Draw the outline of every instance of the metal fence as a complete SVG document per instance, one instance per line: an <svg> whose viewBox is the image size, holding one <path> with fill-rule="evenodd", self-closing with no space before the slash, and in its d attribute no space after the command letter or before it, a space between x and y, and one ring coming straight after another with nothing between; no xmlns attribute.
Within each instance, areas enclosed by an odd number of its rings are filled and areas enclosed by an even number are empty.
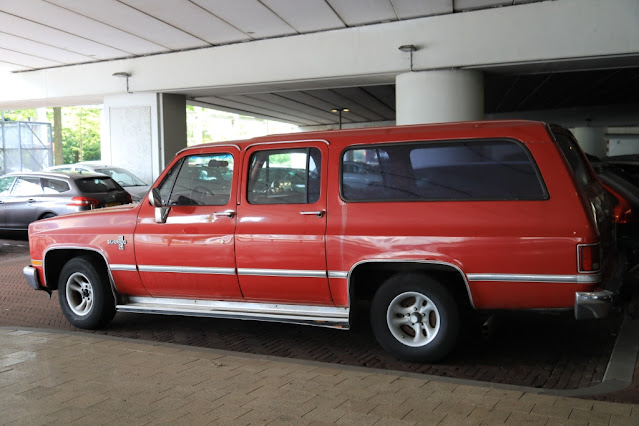
<svg viewBox="0 0 639 426"><path fill-rule="evenodd" d="M53 161L52 127L50 123L15 121L0 121L0 175L11 172L18 171L34 171L41 170L52 165Z"/></svg>

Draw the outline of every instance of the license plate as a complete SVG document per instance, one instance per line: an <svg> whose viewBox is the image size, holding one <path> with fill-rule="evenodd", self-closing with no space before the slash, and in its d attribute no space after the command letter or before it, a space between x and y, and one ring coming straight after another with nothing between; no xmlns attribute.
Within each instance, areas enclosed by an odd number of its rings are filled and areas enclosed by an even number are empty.
<svg viewBox="0 0 639 426"><path fill-rule="evenodd" d="M117 202L113 202L115 203L108 203L104 206L107 207L111 207L121 205L121 203Z"/></svg>

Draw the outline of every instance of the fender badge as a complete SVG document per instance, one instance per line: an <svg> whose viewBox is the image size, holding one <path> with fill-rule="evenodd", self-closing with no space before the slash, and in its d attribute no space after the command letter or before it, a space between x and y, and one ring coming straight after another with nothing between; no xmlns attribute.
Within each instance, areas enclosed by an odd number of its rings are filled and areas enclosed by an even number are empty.
<svg viewBox="0 0 639 426"><path fill-rule="evenodd" d="M110 245L117 245L119 246L119 250L124 250L124 246L128 243L127 242L124 238L124 236L119 236L117 240L107 240L107 244Z"/></svg>

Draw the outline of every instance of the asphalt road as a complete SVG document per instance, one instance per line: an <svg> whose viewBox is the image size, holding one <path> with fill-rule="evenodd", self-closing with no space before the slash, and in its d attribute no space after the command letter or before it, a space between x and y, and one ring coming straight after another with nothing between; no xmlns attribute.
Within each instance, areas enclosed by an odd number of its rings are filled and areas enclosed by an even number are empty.
<svg viewBox="0 0 639 426"><path fill-rule="evenodd" d="M623 318L620 312L605 320L577 321L569 315L503 314L495 316L488 334L482 335L479 326L468 328L456 350L444 362L437 364L403 363L381 350L372 336L365 317L361 318L354 329L345 331L306 326L248 321L121 313L106 328L95 333L122 337L229 350L250 353L342 364L395 370L556 390L586 388L599 384L603 379ZM0 236L0 326L13 326L73 330L61 314L55 292L51 300L46 293L34 291L26 285L21 270L29 261L26 235L4 234ZM618 395L598 397L600 399L639 402L639 392L634 391L637 396Z"/></svg>

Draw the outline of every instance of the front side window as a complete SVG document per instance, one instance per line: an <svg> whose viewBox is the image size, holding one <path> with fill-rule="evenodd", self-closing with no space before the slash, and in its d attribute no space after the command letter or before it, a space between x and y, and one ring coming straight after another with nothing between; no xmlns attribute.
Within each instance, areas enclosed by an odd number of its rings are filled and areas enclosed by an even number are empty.
<svg viewBox="0 0 639 426"><path fill-rule="evenodd" d="M225 205L229 202L231 193L234 162L232 154L228 153L220 153L216 154L205 154L188 156L178 162L169 172L159 187L163 205L199 205L218 206Z"/></svg>
<svg viewBox="0 0 639 426"><path fill-rule="evenodd" d="M548 198L536 167L527 149L520 143L508 140L482 140L461 142L423 142L361 147L345 151L342 157L341 173L342 197L348 201L456 200L528 200Z"/></svg>
<svg viewBox="0 0 639 426"><path fill-rule="evenodd" d="M318 148L296 148L294 149L268 150L255 152L250 159L247 200L251 204L308 204L318 202L320 195L320 184L321 154Z"/></svg>
<svg viewBox="0 0 639 426"><path fill-rule="evenodd" d="M0 195L6 195L8 194L15 179L15 177L11 176L7 176L0 178Z"/></svg>

